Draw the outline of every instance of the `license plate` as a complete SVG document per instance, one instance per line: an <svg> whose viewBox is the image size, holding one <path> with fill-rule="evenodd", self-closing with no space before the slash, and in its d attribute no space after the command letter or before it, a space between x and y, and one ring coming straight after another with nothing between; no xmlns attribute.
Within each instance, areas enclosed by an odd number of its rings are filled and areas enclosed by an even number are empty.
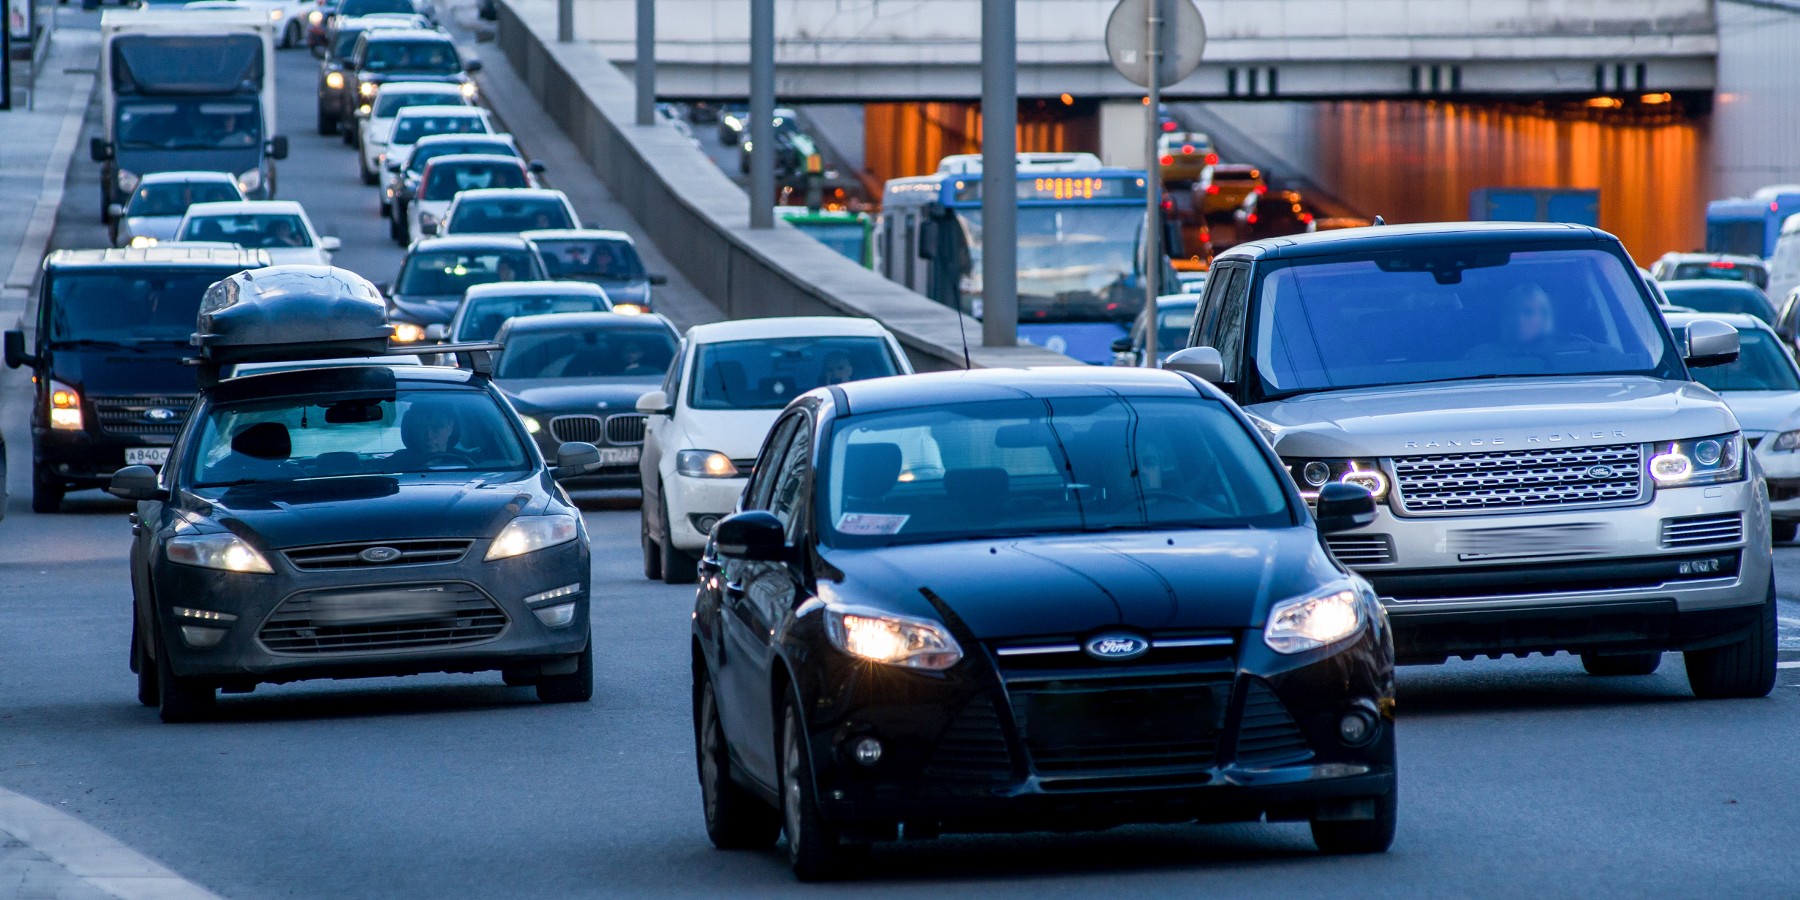
<svg viewBox="0 0 1800 900"><path fill-rule="evenodd" d="M1602 523L1570 523L1548 526L1452 531L1447 534L1448 549L1456 553L1460 561L1474 561L1556 556L1600 555L1615 550L1610 530Z"/></svg>
<svg viewBox="0 0 1800 900"><path fill-rule="evenodd" d="M164 447L142 447L140 448L126 448L125 453L125 465L135 465L161 466L166 463L170 448Z"/></svg>
<svg viewBox="0 0 1800 900"><path fill-rule="evenodd" d="M327 626L371 625L418 621L454 620L458 608L455 599L439 591L425 590L391 590L336 594L315 594L311 600L311 618L314 623Z"/></svg>
<svg viewBox="0 0 1800 900"><path fill-rule="evenodd" d="M641 447L626 447L624 448L600 448L600 457L602 465L618 465L635 463L639 461Z"/></svg>

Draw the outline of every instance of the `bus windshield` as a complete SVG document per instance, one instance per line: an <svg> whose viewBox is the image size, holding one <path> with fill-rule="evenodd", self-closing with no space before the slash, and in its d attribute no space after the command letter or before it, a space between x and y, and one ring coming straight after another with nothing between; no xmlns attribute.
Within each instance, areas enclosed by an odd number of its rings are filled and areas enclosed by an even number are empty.
<svg viewBox="0 0 1800 900"><path fill-rule="evenodd" d="M1142 309L1143 293L1132 285L1144 219L1143 208L1122 206L1022 206L1017 212L1019 317L1022 323L1080 322L1087 321L1129 322ZM978 317L981 277L981 211L977 208L957 209L969 249L969 263L963 277L965 309Z"/></svg>
<svg viewBox="0 0 1800 900"><path fill-rule="evenodd" d="M1760 218L1750 219L1734 219L1714 218L1707 223L1705 246L1708 253L1714 253L1763 256L1767 227L1766 219Z"/></svg>

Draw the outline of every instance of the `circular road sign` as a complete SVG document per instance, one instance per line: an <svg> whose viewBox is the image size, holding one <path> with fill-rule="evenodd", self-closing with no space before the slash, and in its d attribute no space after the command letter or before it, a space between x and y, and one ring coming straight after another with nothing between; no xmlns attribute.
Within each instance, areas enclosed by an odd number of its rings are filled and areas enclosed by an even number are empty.
<svg viewBox="0 0 1800 900"><path fill-rule="evenodd" d="M1161 86L1173 85L1191 75L1200 63L1206 39L1205 24L1192 0L1121 0L1110 15L1106 26L1105 43L1113 68L1136 85L1149 86L1149 65L1146 57L1149 3L1159 3L1162 19L1158 81Z"/></svg>

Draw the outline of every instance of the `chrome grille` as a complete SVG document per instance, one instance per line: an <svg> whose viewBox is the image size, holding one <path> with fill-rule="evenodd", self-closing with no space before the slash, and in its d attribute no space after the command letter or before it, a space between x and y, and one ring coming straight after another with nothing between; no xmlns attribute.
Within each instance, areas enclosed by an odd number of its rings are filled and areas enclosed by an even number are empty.
<svg viewBox="0 0 1800 900"><path fill-rule="evenodd" d="M605 422L605 434L607 443L614 445L627 445L640 444L644 441L646 428L646 416L636 413L611 415Z"/></svg>
<svg viewBox="0 0 1800 900"><path fill-rule="evenodd" d="M1312 753L1300 729L1274 691L1262 679L1248 679L1244 708L1238 734L1236 760L1241 764L1253 766L1270 766L1295 763L1310 758Z"/></svg>
<svg viewBox="0 0 1800 900"><path fill-rule="evenodd" d="M270 653L295 654L356 653L415 650L472 644L498 637L508 623L504 612L486 595L468 583L417 584L311 591L288 597L266 618L257 635L260 642Z"/></svg>
<svg viewBox="0 0 1800 900"><path fill-rule="evenodd" d="M457 562L464 556L472 542L468 540L405 540L350 543L314 546L285 550L284 554L295 567L304 570L314 570L370 567L381 568L403 565L418 565ZM374 561L360 556L364 551L387 547L399 554L386 561Z"/></svg>
<svg viewBox="0 0 1800 900"><path fill-rule="evenodd" d="M179 432L192 401L192 395L147 395L143 396L94 396L89 398L99 427L106 432L125 435L152 435L173 437ZM150 411L158 409L170 410L171 416L166 419L150 417Z"/></svg>
<svg viewBox="0 0 1800 900"><path fill-rule="evenodd" d="M1390 564L1395 562L1395 550L1391 536L1383 534L1341 534L1328 536L1326 540L1331 551L1344 565L1355 566Z"/></svg>
<svg viewBox="0 0 1800 900"><path fill-rule="evenodd" d="M1392 460L1397 498L1403 510L1416 514L1582 507L1636 502L1645 495L1641 446L1631 444L1587 447L1562 447L1478 453L1399 457Z"/></svg>
<svg viewBox="0 0 1800 900"><path fill-rule="evenodd" d="M575 442L600 443L603 431L603 419L596 415L567 415L553 418L550 425L552 434L559 442Z"/></svg>
<svg viewBox="0 0 1800 900"><path fill-rule="evenodd" d="M1736 543L1744 539L1742 514L1730 513L1666 519L1662 522L1661 544L1674 548Z"/></svg>

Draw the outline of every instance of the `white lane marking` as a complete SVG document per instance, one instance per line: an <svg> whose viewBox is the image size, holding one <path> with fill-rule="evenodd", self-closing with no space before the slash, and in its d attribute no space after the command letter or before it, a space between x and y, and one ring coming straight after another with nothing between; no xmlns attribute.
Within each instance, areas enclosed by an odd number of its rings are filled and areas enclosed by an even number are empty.
<svg viewBox="0 0 1800 900"><path fill-rule="evenodd" d="M0 787L0 828L45 856L96 889L125 900L220 900L217 896L73 816Z"/></svg>
<svg viewBox="0 0 1800 900"><path fill-rule="evenodd" d="M1775 665L1779 669L1793 669L1800 668L1800 660L1779 662Z"/></svg>

